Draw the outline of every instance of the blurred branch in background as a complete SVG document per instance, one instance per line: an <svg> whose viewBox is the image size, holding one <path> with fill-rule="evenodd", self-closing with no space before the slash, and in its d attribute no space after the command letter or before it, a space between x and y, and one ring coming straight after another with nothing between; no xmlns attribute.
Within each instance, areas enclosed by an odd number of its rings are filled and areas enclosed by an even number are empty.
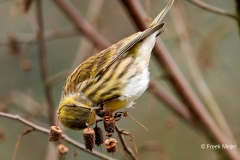
<svg viewBox="0 0 240 160"><path fill-rule="evenodd" d="M33 117L39 116L42 115L46 116L49 115L45 113L47 108L45 106L47 105L38 102L38 101L34 99L34 98L31 94L22 92L18 90L12 90L6 95L8 95L8 99L9 103L13 104L20 107L20 108L24 109L27 113Z"/></svg>
<svg viewBox="0 0 240 160"><path fill-rule="evenodd" d="M72 71L68 70L67 71L63 71L59 73L48 78L47 82L48 80L48 84L49 83L52 85L54 85L61 81L65 79L69 76L69 73L70 75Z"/></svg>
<svg viewBox="0 0 240 160"><path fill-rule="evenodd" d="M196 5L201 8L217 14L218 14L232 18L238 21L239 23L240 21L240 17L233 13L220 8L218 8L214 6L212 6L203 2L199 0L186 0Z"/></svg>
<svg viewBox="0 0 240 160"><path fill-rule="evenodd" d="M85 20L85 19L71 3L70 1L66 0L54 0L54 1L62 10L69 18L69 19L73 21L73 23L77 26L80 31L83 31L84 34L94 42L92 43L94 43L102 49L104 49L110 46L110 43L101 35L94 29L93 28L89 22Z"/></svg>
<svg viewBox="0 0 240 160"><path fill-rule="evenodd" d="M154 152L158 153L159 157L159 159L164 160L170 160L170 158L168 154L166 152L163 147L158 144L157 142L153 141L145 141L140 147L139 149L140 153L140 154L144 154L146 152Z"/></svg>
<svg viewBox="0 0 240 160"><path fill-rule="evenodd" d="M209 26L209 27L205 32L204 30L204 34L197 50L197 62L200 68L204 71L212 69L216 70L216 67L213 61L214 52L217 48L217 45L223 41L225 37L227 37L234 29L234 28L229 26L228 23L221 18L219 17L213 24ZM221 30L221 32L218 31Z"/></svg>
<svg viewBox="0 0 240 160"><path fill-rule="evenodd" d="M22 138L26 135L30 133L35 129L32 128L28 128L30 129L25 129L22 133L18 138L18 140L15 146L14 152L13 153L12 160L15 160L16 158L17 152L21 142Z"/></svg>
<svg viewBox="0 0 240 160"><path fill-rule="evenodd" d="M76 55L73 62L72 67L74 69L86 59L91 56L95 54L96 52L96 48L94 44L93 44L91 40L90 40L86 37L82 37L80 40L80 41ZM97 28L98 24L99 17L103 6L104 2L103 0L90 0L88 4L88 9L85 17L88 21L94 28Z"/></svg>
<svg viewBox="0 0 240 160"><path fill-rule="evenodd" d="M47 83L49 82L47 81L50 75L48 65L48 63L46 49L45 45L43 31L44 33L43 14L42 2L41 0L37 0L36 2L37 12L37 18L39 26L39 30L37 33L37 37L39 45L39 56L41 71L44 87L45 91L45 95L48 103L48 116L50 125L53 124L55 124L55 114L53 97L52 92L52 88L51 84Z"/></svg>
<svg viewBox="0 0 240 160"><path fill-rule="evenodd" d="M235 0L236 4L236 12L239 18L240 16L240 0ZM239 34L240 32L240 20L238 21L239 27Z"/></svg>
<svg viewBox="0 0 240 160"><path fill-rule="evenodd" d="M184 104L175 97L170 94L163 86L159 85L152 79L151 79L149 83L149 88L148 88L151 92L155 96L160 100L168 105L170 109L178 115L189 123L193 125L194 125L194 120L190 112Z"/></svg>
<svg viewBox="0 0 240 160"><path fill-rule="evenodd" d="M21 117L20 116L7 113L0 112L0 116L3 117L18 121L26 125L27 126L31 127L31 130L28 130L29 132L36 131L49 135L50 130L37 125L24 119ZM85 146L68 137L68 136L64 134L61 138L63 139L70 144L83 151L91 154L101 159L115 160L115 159L105 155L97 151L93 150L92 152L85 149Z"/></svg>
<svg viewBox="0 0 240 160"><path fill-rule="evenodd" d="M34 44L38 42L37 39L37 35L33 33L34 34L20 33L11 33L11 37L8 36L10 35L1 35L0 38L0 46L10 45L12 41L14 40L14 43L19 44ZM62 28L55 27L49 30L45 31L44 32L44 42L57 39L70 37L74 36L78 36L80 34L76 27L72 27ZM13 40L11 40L12 37Z"/></svg>
<svg viewBox="0 0 240 160"><path fill-rule="evenodd" d="M37 18L37 22L39 27L37 33L37 38L39 49L39 55L40 65L42 80L44 87L45 97L47 101L48 108L48 112L49 124L51 125L55 124L55 114L56 116L55 109L53 96L52 87L53 87L51 83L48 83L48 80L50 76L49 66L48 65L48 61L45 43L44 38L44 28L43 9L43 5L42 0L36 0L36 6ZM56 145L48 145L49 150L52 151L56 150ZM53 160L58 158L56 152L54 158L52 157ZM48 155L49 154L45 155L48 156Z"/></svg>
<svg viewBox="0 0 240 160"><path fill-rule="evenodd" d="M203 77L197 62L196 55L189 38L188 32L184 23L185 21L182 15L182 9L180 5L182 5L177 1L176 1L170 12L171 13L175 28L177 32L178 36L180 40L180 47L187 63L188 67L187 67L189 70L191 74L199 92L203 99L208 109L215 120L218 126L219 126L223 133L225 133L227 137L231 138L232 143L236 144L236 141L231 132L230 128L227 123L220 109L205 81Z"/></svg>
<svg viewBox="0 0 240 160"><path fill-rule="evenodd" d="M0 0L0 5L5 2L9 0Z"/></svg>

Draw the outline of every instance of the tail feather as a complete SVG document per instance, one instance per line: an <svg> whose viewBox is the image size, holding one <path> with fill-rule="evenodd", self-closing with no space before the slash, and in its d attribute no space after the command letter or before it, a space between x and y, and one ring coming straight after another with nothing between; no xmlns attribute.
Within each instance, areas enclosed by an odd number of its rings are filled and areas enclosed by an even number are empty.
<svg viewBox="0 0 240 160"><path fill-rule="evenodd" d="M156 37L165 32L167 29L163 29L165 30L159 30L159 33L156 34Z"/></svg>
<svg viewBox="0 0 240 160"><path fill-rule="evenodd" d="M162 20L173 4L174 2L174 0L171 0L167 5L159 14L153 21L149 26L149 28L150 28L157 25L161 23Z"/></svg>

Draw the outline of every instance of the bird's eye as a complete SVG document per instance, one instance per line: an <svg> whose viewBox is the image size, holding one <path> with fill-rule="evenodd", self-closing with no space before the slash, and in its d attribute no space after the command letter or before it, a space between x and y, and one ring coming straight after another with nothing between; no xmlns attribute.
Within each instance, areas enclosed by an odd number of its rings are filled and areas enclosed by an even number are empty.
<svg viewBox="0 0 240 160"><path fill-rule="evenodd" d="M69 104L69 105L66 106L68 107L75 107L77 106L73 104Z"/></svg>

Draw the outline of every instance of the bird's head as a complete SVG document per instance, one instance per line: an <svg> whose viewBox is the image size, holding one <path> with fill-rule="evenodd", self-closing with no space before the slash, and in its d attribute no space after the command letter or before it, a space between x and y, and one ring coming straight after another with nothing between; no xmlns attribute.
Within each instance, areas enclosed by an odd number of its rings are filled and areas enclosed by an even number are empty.
<svg viewBox="0 0 240 160"><path fill-rule="evenodd" d="M75 130L81 130L95 123L96 119L96 116L94 108L97 108L95 104L89 100L86 96L80 93L76 93L78 94L70 94L66 96L62 97L62 99L60 102L58 112L58 117L60 121L65 127Z"/></svg>

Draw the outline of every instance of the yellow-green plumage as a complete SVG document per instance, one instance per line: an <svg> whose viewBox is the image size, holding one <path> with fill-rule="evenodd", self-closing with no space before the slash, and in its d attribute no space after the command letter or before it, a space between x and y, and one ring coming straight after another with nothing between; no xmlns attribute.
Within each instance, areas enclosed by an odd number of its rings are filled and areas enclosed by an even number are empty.
<svg viewBox="0 0 240 160"><path fill-rule="evenodd" d="M82 129L95 122L95 108L100 104L104 104L109 110L114 111L124 107L130 107L135 99L139 97L143 93L147 87L149 79L148 65L151 51L155 43L156 36L163 32L159 30L165 25L161 21L163 17L169 9L173 2L173 0L171 1L152 23L148 29L142 32L139 32L128 37L113 45L107 49L91 57L86 60L77 68L73 72L68 78L64 86L58 112L60 121L67 127L73 129Z"/></svg>

